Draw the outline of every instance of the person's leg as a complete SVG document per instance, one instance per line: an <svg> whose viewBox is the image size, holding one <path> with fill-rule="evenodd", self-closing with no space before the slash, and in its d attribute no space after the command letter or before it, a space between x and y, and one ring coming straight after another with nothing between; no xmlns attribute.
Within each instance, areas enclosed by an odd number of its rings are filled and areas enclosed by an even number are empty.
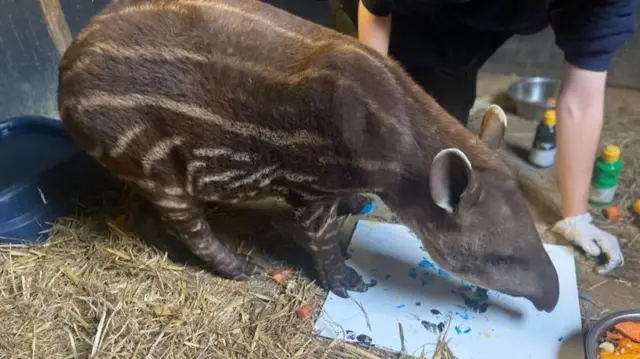
<svg viewBox="0 0 640 359"><path fill-rule="evenodd" d="M347 35L356 36L357 34L357 12L358 0L328 0L329 8L329 16L328 27Z"/></svg>
<svg viewBox="0 0 640 359"><path fill-rule="evenodd" d="M446 14L432 13L419 16L393 13L389 55L395 58L421 87L434 98L450 114L466 127L471 109L475 100L478 70L484 63L511 35L504 33L478 30L443 18ZM343 26L339 26L337 21L329 22L340 32L351 34L357 23L357 9L359 0L329 0L333 2L332 18L343 19ZM351 21L344 21L347 17ZM344 25L351 22L351 26Z"/></svg>
<svg viewBox="0 0 640 359"><path fill-rule="evenodd" d="M425 64L411 64L404 67L418 84L430 95L450 114L464 126L467 127L470 112L476 97L477 70L449 72L441 70L435 69Z"/></svg>

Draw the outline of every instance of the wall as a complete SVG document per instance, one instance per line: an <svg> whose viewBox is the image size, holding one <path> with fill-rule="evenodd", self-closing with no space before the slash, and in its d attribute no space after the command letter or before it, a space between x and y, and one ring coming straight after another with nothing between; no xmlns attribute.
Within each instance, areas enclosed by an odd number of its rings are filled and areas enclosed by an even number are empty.
<svg viewBox="0 0 640 359"><path fill-rule="evenodd" d="M56 94L57 80L57 72L59 57L72 37L88 22L89 18L105 5L108 0L0 0L0 119L19 115L34 114L49 116L57 118Z"/></svg>
<svg viewBox="0 0 640 359"><path fill-rule="evenodd" d="M511 39L499 49L483 68L484 71L509 74L515 73L521 76L538 76L559 77L563 56L562 52L557 48L552 30L548 28L542 32L529 36L517 36ZM640 32L637 32L623 48L621 48L613 62L608 75L609 85L623 87L640 88L640 40Z"/></svg>
<svg viewBox="0 0 640 359"><path fill-rule="evenodd" d="M0 0L0 119L25 114L38 114L57 118L56 101L57 69L59 56L73 35L77 34L93 15L106 5L109 0ZM523 75L540 75L557 76L562 57L553 42L553 35L549 30L537 35L512 39L492 57L484 69L490 71ZM621 52L615 61L610 76L610 83L614 85L640 87L640 44L640 34L637 34ZM277 6L324 25L328 23L328 5L326 0L266 0Z"/></svg>

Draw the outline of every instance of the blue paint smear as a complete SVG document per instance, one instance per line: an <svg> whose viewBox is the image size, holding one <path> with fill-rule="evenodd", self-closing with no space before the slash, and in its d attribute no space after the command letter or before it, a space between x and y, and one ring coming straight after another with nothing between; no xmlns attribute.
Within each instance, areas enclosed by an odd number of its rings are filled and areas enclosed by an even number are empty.
<svg viewBox="0 0 640 359"><path fill-rule="evenodd" d="M449 273L440 268L438 268L437 271L438 275L445 278L449 277Z"/></svg>
<svg viewBox="0 0 640 359"><path fill-rule="evenodd" d="M424 286L428 284L433 281L434 278L433 277L430 273L425 272L420 280L422 286Z"/></svg>
<svg viewBox="0 0 640 359"><path fill-rule="evenodd" d="M363 215L371 212L376 209L376 205L374 201L372 200L361 208L359 212L359 214Z"/></svg>
<svg viewBox="0 0 640 359"><path fill-rule="evenodd" d="M456 316L457 315L463 319L463 320L467 320L469 319L469 315L465 313L464 314L459 312L456 312Z"/></svg>
<svg viewBox="0 0 640 359"><path fill-rule="evenodd" d="M470 332L471 330L471 328L467 326L463 325L458 325L454 327L457 334L466 334Z"/></svg>
<svg viewBox="0 0 640 359"><path fill-rule="evenodd" d="M400 305L397 306L395 307L399 309L405 307L405 304Z"/></svg>
<svg viewBox="0 0 640 359"><path fill-rule="evenodd" d="M410 268L409 271L409 277L413 278L413 279L417 278L417 273L415 268Z"/></svg>
<svg viewBox="0 0 640 359"><path fill-rule="evenodd" d="M562 342L564 338L562 336L558 338L558 342Z"/></svg>
<svg viewBox="0 0 640 359"><path fill-rule="evenodd" d="M421 268L434 268L435 270L435 266L429 261L425 258L424 258L418 263L418 267Z"/></svg>

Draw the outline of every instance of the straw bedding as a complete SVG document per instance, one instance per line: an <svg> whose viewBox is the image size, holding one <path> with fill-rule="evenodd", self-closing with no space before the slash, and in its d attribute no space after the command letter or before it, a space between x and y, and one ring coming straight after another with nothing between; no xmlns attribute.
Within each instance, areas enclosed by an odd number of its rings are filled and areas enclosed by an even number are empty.
<svg viewBox="0 0 640 359"><path fill-rule="evenodd" d="M275 265L296 266L291 278L281 284L266 276L246 282L237 282L219 279L202 268L170 260L165 253L139 239L136 234L126 231L120 215L127 213L126 202L106 206L90 217L60 219L50 231L51 239L40 246L0 246L0 358L330 358L373 358L398 357L372 349L323 340L313 336L313 319L303 320L296 316L295 309L304 304L323 300L324 292L311 281L303 268L308 260L291 242L283 242L288 235L281 222L288 216L270 217L264 213L287 213L270 205L261 213L229 210L215 212L210 220L235 226L235 237L273 237L277 247L288 248L290 258L298 258L298 263L286 260L287 254L271 260ZM620 144L626 160L619 189L618 205L625 208L640 195L640 185L637 179L640 174L640 141L636 129L640 123L640 113L624 109L625 113L606 126L602 141ZM622 237L627 263L617 278L637 287L639 232L627 215L621 223L609 224L599 219L600 225ZM421 357L446 359L454 357L446 347L447 337L427 348ZM392 215L387 213L372 219L393 221ZM345 232L345 236L353 225L352 219ZM234 217L245 218L238 223Z"/></svg>

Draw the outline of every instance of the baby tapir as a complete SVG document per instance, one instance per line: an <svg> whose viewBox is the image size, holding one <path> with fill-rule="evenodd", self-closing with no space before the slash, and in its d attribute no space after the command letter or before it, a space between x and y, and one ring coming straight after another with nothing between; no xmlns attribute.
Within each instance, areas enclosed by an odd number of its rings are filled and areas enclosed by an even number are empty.
<svg viewBox="0 0 640 359"><path fill-rule="evenodd" d="M365 193L376 193L422 240L431 257L445 269L480 286L527 298L540 310L551 311L556 305L559 293L557 273L543 247L513 172L494 150L500 145L506 124L505 114L495 105L489 109L479 138L471 134L421 89L397 63L349 37L255 0L132 0L111 2L78 34L60 62L58 106L63 123L75 139L105 167L132 186L156 207L171 232L222 277L244 279L264 269L253 259L240 256L220 243L202 212L204 203L254 200L269 196L283 198L293 207L305 235L297 241L312 254L322 285L344 298L348 290L363 291L367 289L359 274L346 265L336 236L340 223L338 209L363 200Z"/></svg>

